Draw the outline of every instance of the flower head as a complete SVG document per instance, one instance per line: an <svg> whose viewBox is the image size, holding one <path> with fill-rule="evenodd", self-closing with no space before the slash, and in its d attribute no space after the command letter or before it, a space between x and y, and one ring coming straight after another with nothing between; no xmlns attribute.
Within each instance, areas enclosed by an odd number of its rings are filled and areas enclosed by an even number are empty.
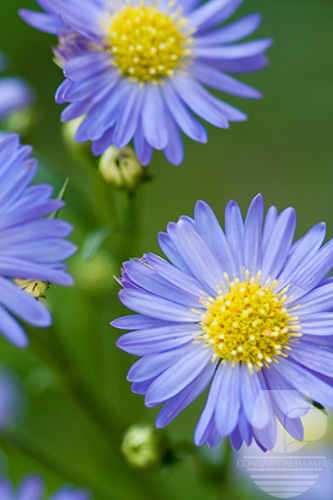
<svg viewBox="0 0 333 500"><path fill-rule="evenodd" d="M321 247L325 237L325 223L317 224L304 236L293 244L296 225L296 213L291 207L278 214L276 207L270 207L264 220L263 198L260 194L252 200L244 222L238 205L233 201L228 202L225 213L225 232L221 227L211 208L201 200L195 205L194 219L182 216L177 223L168 223L167 232L159 235L160 247L170 262L154 254L145 254L142 259L125 262L122 271L120 298L123 304L139 314L116 319L112 324L117 328L134 330L118 338L118 347L131 354L143 357L130 368L128 376L133 392L145 395L145 404L150 407L165 403L157 418L156 427L164 427L203 392L211 382L206 404L195 431L195 444L213 446L223 437L228 436L235 450L244 442L248 445L254 441L264 450L272 449L276 442L277 419L295 439L302 440L303 430L301 419L309 410L311 400L326 406L333 406L333 280L325 277L333 265L333 239Z"/></svg>
<svg viewBox="0 0 333 500"><path fill-rule="evenodd" d="M29 106L33 100L33 94L31 90L21 79L13 77L0 78L0 121L12 113L19 110L24 107ZM0 71L2 71L5 66L4 58L0 53Z"/></svg>
<svg viewBox="0 0 333 500"><path fill-rule="evenodd" d="M45 500L45 488L44 483L40 476L30 474L32 475L25 476L20 482L16 493L10 481L6 479L0 479L0 496L1 500L23 500L27 499L32 500ZM70 486L66 486L59 489L47 499L50 500L90 500L91 497L87 491L83 489L77 489Z"/></svg>
<svg viewBox="0 0 333 500"><path fill-rule="evenodd" d="M30 158L32 150L30 146L21 146L18 135L12 134L6 136L0 143L0 210L1 214L0 231L0 332L16 345L21 347L27 344L26 335L19 323L13 318L12 314L37 327L48 327L51 323L51 316L48 310L36 297L43 295L39 291L45 292L48 282L67 286L72 284L72 278L66 272L67 266L62 261L75 253L75 246L65 239L72 231L71 225L64 221L52 218L44 218L63 207L63 201L51 199L53 190L51 186L44 184L29 186L36 174L38 166L37 161Z"/></svg>
<svg viewBox="0 0 333 500"><path fill-rule="evenodd" d="M170 163L179 164L183 158L183 145L181 132L198 142L207 143L207 132L196 116L220 128L229 128L229 122L246 120L246 114L214 97L206 90L205 86L233 95L255 99L261 96L257 90L231 77L226 73L249 73L263 68L268 62L263 52L271 45L271 40L265 39L237 43L254 33L261 21L260 15L254 14L226 26L221 26L237 9L242 0L213 0L203 3L199 0L145 0L110 2L106 0L42 0L37 0L47 13L21 11L22 18L38 29L58 35L59 45L55 50L56 60L63 69L66 78L57 91L56 100L59 104L70 103L62 114L62 121L71 121L81 116L85 117L77 131L75 139L79 142L92 141L93 154L100 155L112 144L119 150L133 140L137 155L143 166L150 162L153 149L163 150Z"/></svg>

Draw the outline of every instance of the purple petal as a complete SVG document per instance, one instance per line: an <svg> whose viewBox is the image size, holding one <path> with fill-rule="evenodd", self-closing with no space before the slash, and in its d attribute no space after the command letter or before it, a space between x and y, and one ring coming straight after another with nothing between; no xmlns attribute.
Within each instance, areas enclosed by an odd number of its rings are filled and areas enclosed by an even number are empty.
<svg viewBox="0 0 333 500"><path fill-rule="evenodd" d="M193 312L191 307L187 307L151 294L137 290L126 289L119 292L119 297L121 301L125 306L134 311L139 313L159 319L170 321L199 322L201 319L199 313Z"/></svg>
<svg viewBox="0 0 333 500"><path fill-rule="evenodd" d="M33 11L26 9L20 9L19 12L20 17L27 23L33 27L39 30L52 34L56 34L63 24L63 22L59 16L49 15L42 13Z"/></svg>
<svg viewBox="0 0 333 500"><path fill-rule="evenodd" d="M147 84L145 98L142 110L142 124L144 136L149 144L156 149L164 149L167 144L169 139L165 121L165 106L162 98L162 94L159 85Z"/></svg>
<svg viewBox="0 0 333 500"><path fill-rule="evenodd" d="M219 369L216 376L221 376L219 396L217 399L215 410L215 423L219 432L222 437L228 436L235 428L237 424L241 404L240 391L240 372L238 363L233 367L230 362Z"/></svg>
<svg viewBox="0 0 333 500"><path fill-rule="evenodd" d="M219 262L221 267L226 273L230 275L234 272L237 272L237 268L235 263L234 258L225 235L213 211L208 204L202 201L198 201L195 206L194 211L196 225L195 226L198 233L206 243L211 251Z"/></svg>
<svg viewBox="0 0 333 500"><path fill-rule="evenodd" d="M23 348L21 347L26 347L28 343L28 339L24 331L17 321L13 319L7 311L0 307L0 332L11 342L18 347Z"/></svg>
<svg viewBox="0 0 333 500"><path fill-rule="evenodd" d="M187 355L193 353L195 351L195 347L191 342L176 349L175 349L161 353L145 356L132 365L128 373L127 379L131 382L143 382L155 378L171 366L183 359Z"/></svg>
<svg viewBox="0 0 333 500"><path fill-rule="evenodd" d="M197 46L212 45L236 42L251 35L258 28L260 24L262 19L260 14L252 14L244 18L228 25L213 31L213 32L204 35L198 36L197 42Z"/></svg>
<svg viewBox="0 0 333 500"><path fill-rule="evenodd" d="M157 327L169 324L169 325L173 324L177 325L176 323L172 323L166 322L161 320L138 314L134 314L136 315L131 315L118 318L112 321L111 324L114 327L119 329L130 330L144 329Z"/></svg>
<svg viewBox="0 0 333 500"><path fill-rule="evenodd" d="M288 380L292 381L293 386L307 397L325 406L333 406L333 394L332 387L318 376L315 375L304 367L289 359L281 358L283 359L279 359L279 365L275 366L271 365L270 369L275 373L277 370L288 382Z"/></svg>
<svg viewBox="0 0 333 500"><path fill-rule="evenodd" d="M179 413L196 399L198 398L201 393L205 390L211 379L216 368L216 363L207 363L198 376L186 387L176 395L166 402L159 414L156 420L156 428L162 428L169 424Z"/></svg>
<svg viewBox="0 0 333 500"><path fill-rule="evenodd" d="M321 335L333 335L333 312L321 312L323 313L311 314L307 315L300 318L300 330L303 334L323 336Z"/></svg>
<svg viewBox="0 0 333 500"><path fill-rule="evenodd" d="M173 78L172 83L173 87L184 103L196 114L210 123L221 128L228 128L229 126L226 116L220 108L221 102L207 91L192 78L189 75L185 76L178 74Z"/></svg>
<svg viewBox="0 0 333 500"><path fill-rule="evenodd" d="M194 140L202 143L206 143L208 139L207 131L201 123L193 116L184 103L178 96L169 80L166 80L162 90L164 99L166 106L181 129L187 136Z"/></svg>
<svg viewBox="0 0 333 500"><path fill-rule="evenodd" d="M192 348L188 354L183 356L174 363L153 382L149 388L146 395L145 403L148 407L152 405L156 405L169 399L177 394L191 383L199 374L203 369L211 363L212 352L208 349L204 348L203 345L192 344Z"/></svg>
<svg viewBox="0 0 333 500"><path fill-rule="evenodd" d="M233 78L213 67L207 64L196 62L191 65L191 74L200 82L207 86L229 94L252 99L258 99L262 97L261 93L254 88L247 85Z"/></svg>
<svg viewBox="0 0 333 500"><path fill-rule="evenodd" d="M217 47L211 46L213 47L195 46L194 52L197 57L208 59L221 59L225 60L242 59L256 56L261 54L270 47L273 43L271 39L264 39L241 43L234 45Z"/></svg>
<svg viewBox="0 0 333 500"><path fill-rule="evenodd" d="M330 351L320 346L316 346L302 342L294 347L289 353L289 357L293 359L304 366L316 372L321 373L330 377L333 377L333 352Z"/></svg>
<svg viewBox="0 0 333 500"><path fill-rule="evenodd" d="M264 428L269 423L271 410L269 400L268 402L266 387L262 382L260 374L256 372L250 374L246 364L242 364L240 369L241 373L240 389L243 409L246 417L251 426L258 428Z"/></svg>
<svg viewBox="0 0 333 500"><path fill-rule="evenodd" d="M176 348L193 340L200 330L197 325L180 324L180 325L163 326L144 330L135 330L135 331L121 336L117 341L117 346L121 349L128 353L140 356L157 353Z"/></svg>
<svg viewBox="0 0 333 500"><path fill-rule="evenodd" d="M258 194L252 201L249 207L244 224L244 228L243 251L245 268L249 270L251 275L255 275L260 268L262 249L262 232L263 218L264 204L262 195Z"/></svg>
<svg viewBox="0 0 333 500"><path fill-rule="evenodd" d="M240 209L236 202L232 200L227 204L225 211L225 230L227 239L232 252L234 256L236 267L236 275L238 275L243 267L243 240L244 228L242 216Z"/></svg>
<svg viewBox="0 0 333 500"><path fill-rule="evenodd" d="M288 208L282 212L276 221L269 240L267 244L266 252L263 254L261 270L262 268L262 282L265 282L268 277L270 277L272 281L277 277L284 265L290 250L296 229L296 214L294 209Z"/></svg>

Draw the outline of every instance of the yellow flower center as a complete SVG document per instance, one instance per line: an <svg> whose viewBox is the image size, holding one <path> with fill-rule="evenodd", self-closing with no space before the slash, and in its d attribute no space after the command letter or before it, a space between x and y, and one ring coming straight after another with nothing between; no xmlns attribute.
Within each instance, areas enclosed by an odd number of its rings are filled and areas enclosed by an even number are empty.
<svg viewBox="0 0 333 500"><path fill-rule="evenodd" d="M173 76L175 68L179 66L190 53L188 47L191 43L190 32L183 33L183 27L187 24L187 20L181 17L178 12L167 14L158 11L157 7L127 6L110 16L110 23L107 30L108 34L107 44L114 57L114 63L120 70L123 75L145 82Z"/></svg>
<svg viewBox="0 0 333 500"><path fill-rule="evenodd" d="M36 298L45 297L45 293L47 289L48 289L50 285L48 282L25 279L14 279L14 282L23 290L30 295L31 295Z"/></svg>
<svg viewBox="0 0 333 500"><path fill-rule="evenodd" d="M229 359L234 366L237 361L246 363L250 371L259 370L264 366L268 367L272 361L278 362L277 356L287 356L286 351L291 349L288 344L296 341L301 335L298 331L298 317L292 316L286 307L288 286L276 294L275 290L279 282L267 280L264 286L259 283L261 272L249 280L249 272L245 271L246 281L241 281L236 278L231 282L226 274L228 286L222 285L218 290L218 294L215 298L209 297L201 299L201 303L205 305L207 309L201 323L203 333L196 339L212 347L214 353L212 359L213 361L220 357L225 364Z"/></svg>

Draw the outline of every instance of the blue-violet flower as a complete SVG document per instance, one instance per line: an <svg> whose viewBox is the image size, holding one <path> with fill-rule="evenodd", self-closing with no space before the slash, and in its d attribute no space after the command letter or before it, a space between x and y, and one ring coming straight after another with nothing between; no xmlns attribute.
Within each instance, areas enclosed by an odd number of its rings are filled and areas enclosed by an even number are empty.
<svg viewBox="0 0 333 500"><path fill-rule="evenodd" d="M197 445L215 446L222 437L229 436L233 448L237 449L244 442L248 445L254 441L264 450L272 449L276 442L277 419L296 440L303 440L302 416L307 413L313 401L324 406L333 406L333 278L325 278L333 265L333 239L322 246L325 236L325 223L319 223L293 244L297 218L294 209L288 208L278 215L276 207L270 207L264 220L263 198L260 194L252 200L244 222L239 207L233 200L228 203L225 213L225 232L221 227L211 208L201 200L195 206L194 219L183 216L175 223L168 223L167 232L159 235L160 247L170 262L154 254L145 254L142 259L125 262L122 271L120 301L138 314L113 320L113 326L134 331L120 337L117 344L123 351L143 357L133 365L128 374L133 392L145 395L145 404L150 407L165 403L157 418L156 427L164 427L201 394L211 382L206 404L196 427L194 439Z"/></svg>
<svg viewBox="0 0 333 500"><path fill-rule="evenodd" d="M112 144L119 150L133 140L137 156L144 166L150 162L153 149L163 150L170 163L179 164L183 159L183 144L181 131L193 140L203 143L207 143L207 131L195 115L218 128L229 128L229 122L242 121L247 118L243 112L215 97L205 87L246 98L260 99L261 94L255 89L231 77L227 73L248 73L260 70L268 63L264 53L272 43L268 38L238 43L255 32L261 21L260 14L253 14L226 26L221 26L238 8L243 0L210 0L204 4L201 0L136 0L111 2L107 0L36 0L46 13L20 10L21 17L32 26L58 36L59 44L55 50L56 60L63 69L66 78L55 93L58 104L70 103L62 114L62 120L67 122L82 116L83 120L76 133L76 141L81 142L92 141L92 152L99 156Z"/></svg>

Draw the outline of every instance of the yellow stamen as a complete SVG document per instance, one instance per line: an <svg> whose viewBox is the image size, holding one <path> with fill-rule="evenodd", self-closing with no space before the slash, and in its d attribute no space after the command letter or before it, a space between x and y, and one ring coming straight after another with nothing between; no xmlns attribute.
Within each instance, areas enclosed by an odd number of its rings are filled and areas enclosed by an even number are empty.
<svg viewBox="0 0 333 500"><path fill-rule="evenodd" d="M210 345L214 351L213 359L221 358L224 363L230 359L234 362L245 362L251 374L254 368L259 370L275 361L278 356L288 356L284 351L290 350L289 343L297 341L297 337L303 335L298 332L298 318L290 315L286 306L287 299L286 288L276 294L277 282L260 284L261 272L249 280L249 273L246 273L246 281L240 282L237 278L232 281L225 275L227 286L218 287L218 293L216 297L201 298L201 303L206 306L206 312L201 315L202 319L201 323L202 333L196 338L206 345Z"/></svg>
<svg viewBox="0 0 333 500"><path fill-rule="evenodd" d="M114 65L118 67L123 75L145 82L173 76L174 71L190 54L190 46L192 42L191 31L184 31L184 27L188 21L179 15L179 12L169 13L159 12L158 7L132 6L128 5L110 16L110 22L107 28L108 36L106 43L114 57Z"/></svg>

